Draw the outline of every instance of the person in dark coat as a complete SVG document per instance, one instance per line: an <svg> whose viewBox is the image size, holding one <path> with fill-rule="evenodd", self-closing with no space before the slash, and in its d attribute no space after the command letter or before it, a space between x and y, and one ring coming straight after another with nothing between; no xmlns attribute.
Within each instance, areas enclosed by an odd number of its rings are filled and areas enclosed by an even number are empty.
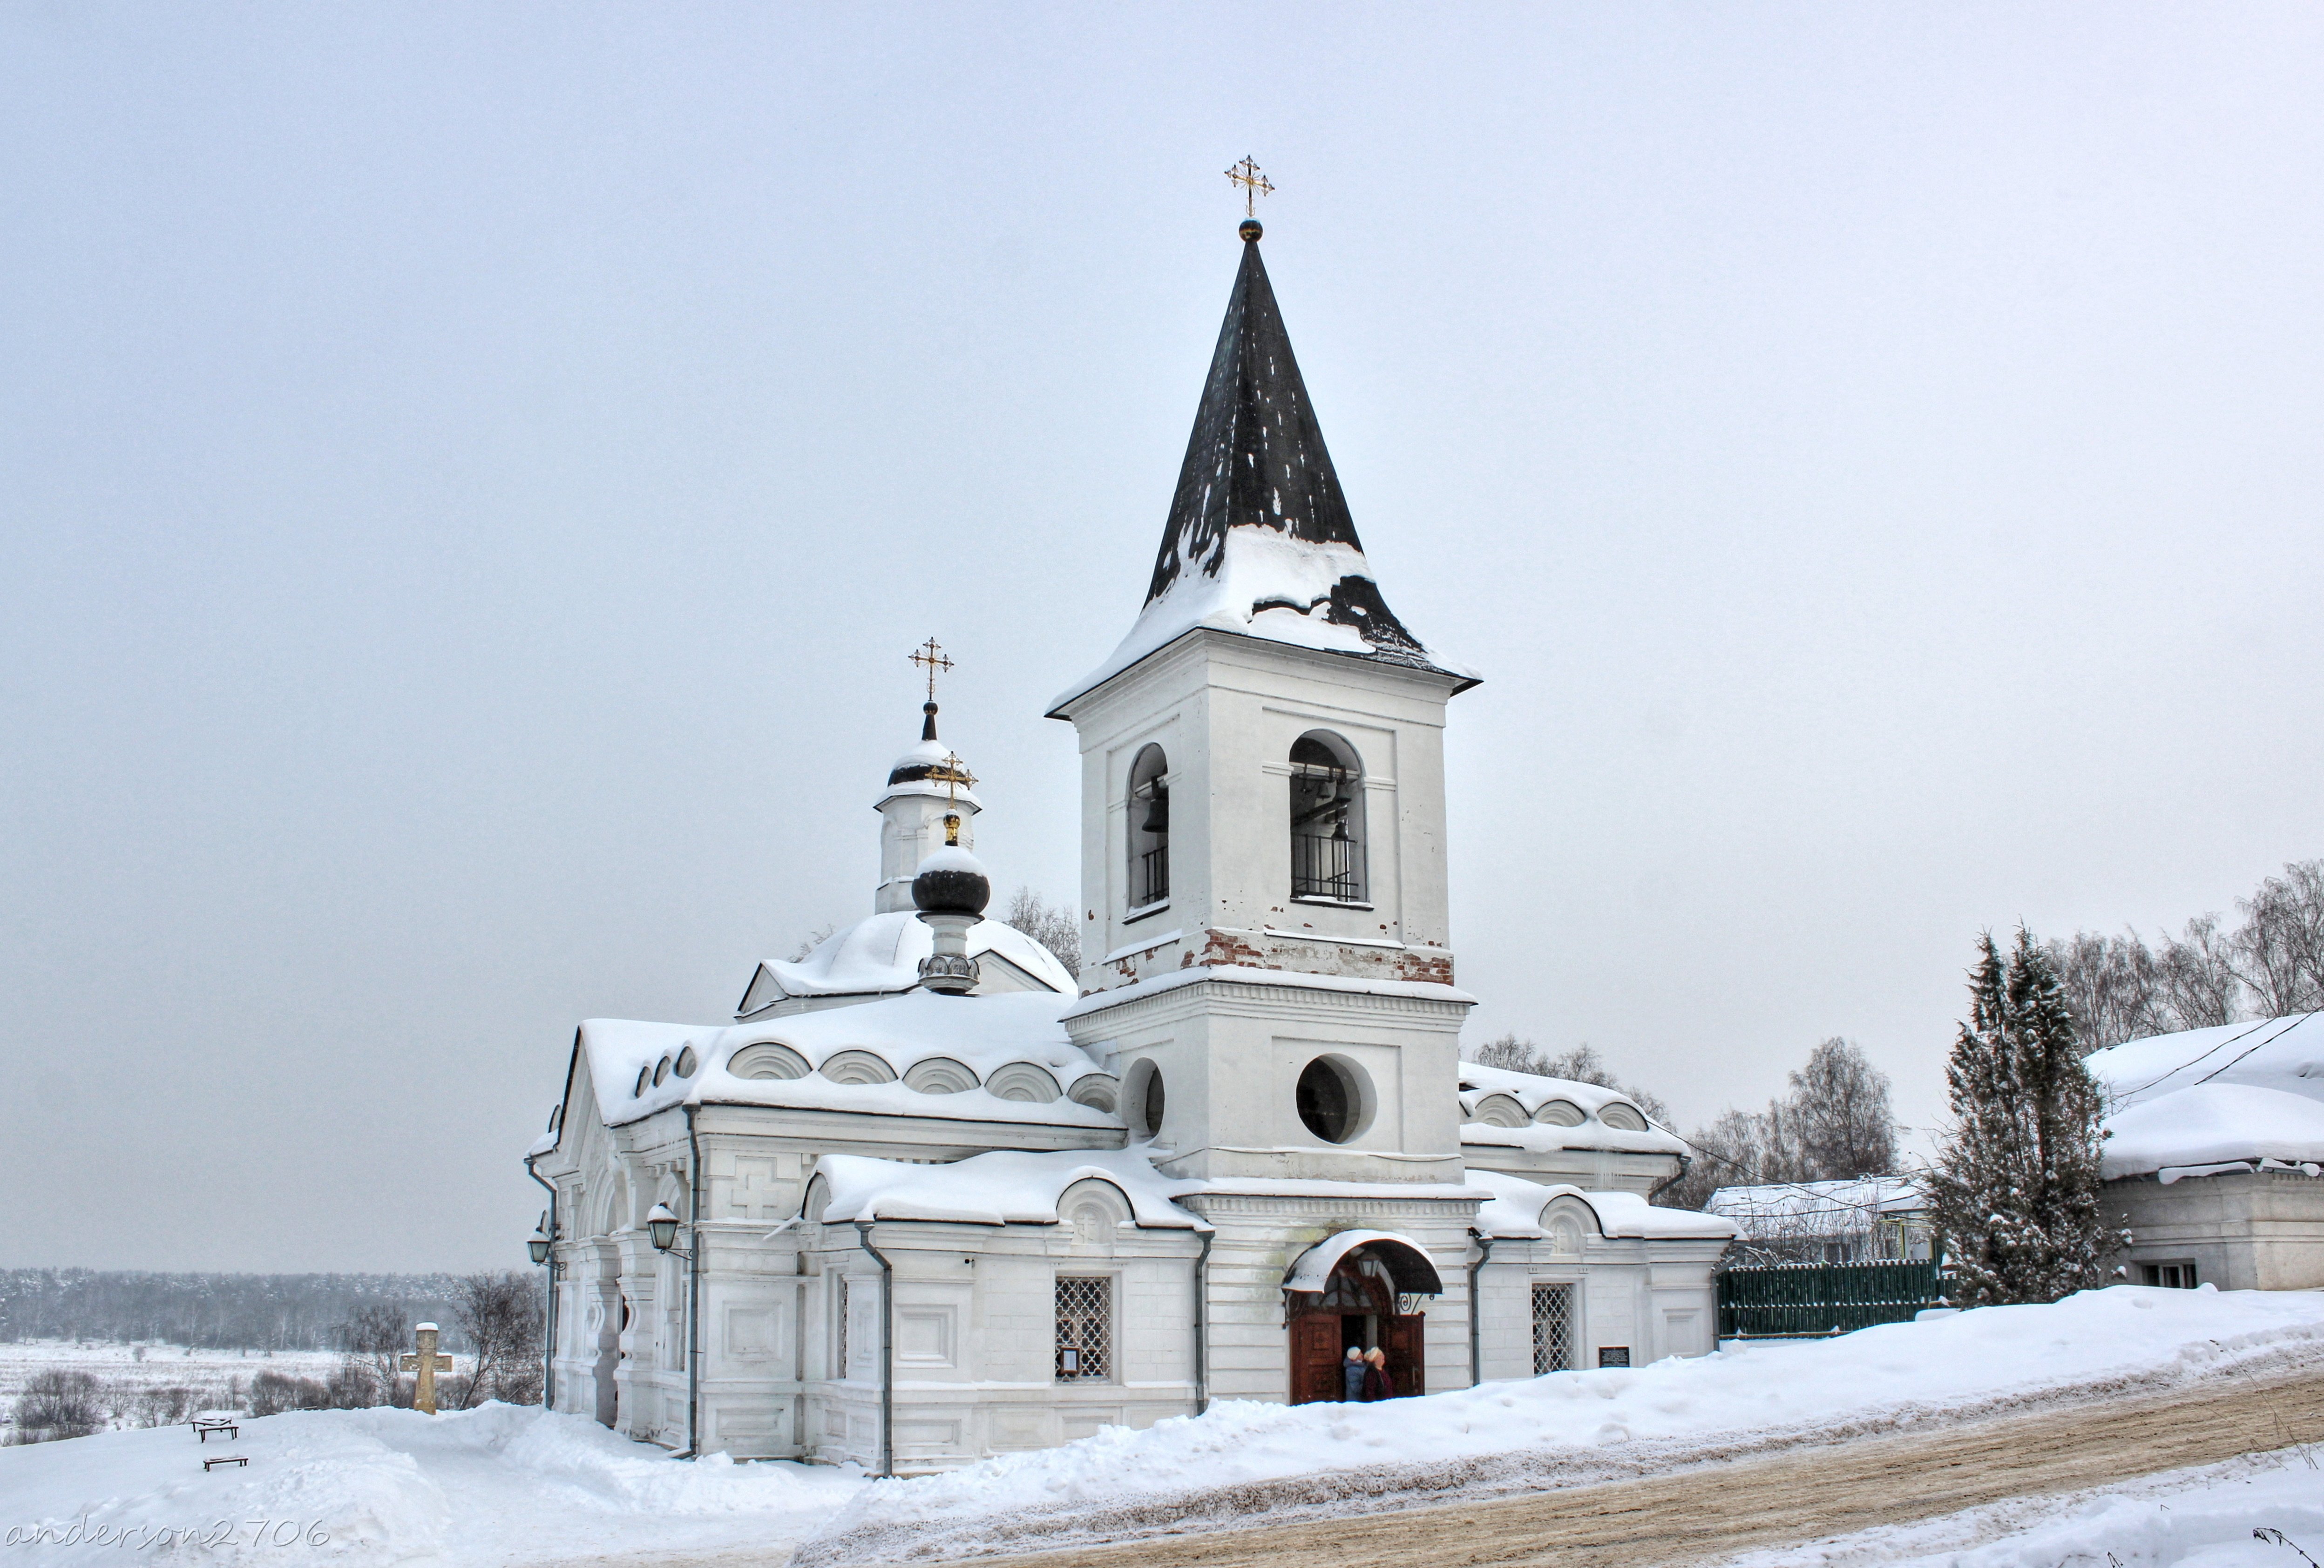
<svg viewBox="0 0 2324 1568"><path fill-rule="evenodd" d="M1343 1382L1343 1402L1359 1402L1364 1397L1363 1388L1369 1369L1360 1348L1351 1345L1346 1351L1346 1357L1342 1364Z"/></svg>
<svg viewBox="0 0 2324 1568"><path fill-rule="evenodd" d="M1375 1346L1365 1354L1366 1368L1360 1398L1368 1402L1389 1399L1397 1397L1394 1382L1388 1371L1385 1351Z"/></svg>

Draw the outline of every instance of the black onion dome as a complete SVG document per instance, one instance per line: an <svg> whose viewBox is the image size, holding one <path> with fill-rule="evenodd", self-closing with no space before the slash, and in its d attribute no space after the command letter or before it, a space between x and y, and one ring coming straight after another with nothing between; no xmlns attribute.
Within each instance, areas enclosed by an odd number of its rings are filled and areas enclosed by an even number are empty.
<svg viewBox="0 0 2324 1568"><path fill-rule="evenodd" d="M982 916L991 899L991 883L982 865L971 853L955 847L946 847L927 857L911 887L916 909L926 913Z"/></svg>

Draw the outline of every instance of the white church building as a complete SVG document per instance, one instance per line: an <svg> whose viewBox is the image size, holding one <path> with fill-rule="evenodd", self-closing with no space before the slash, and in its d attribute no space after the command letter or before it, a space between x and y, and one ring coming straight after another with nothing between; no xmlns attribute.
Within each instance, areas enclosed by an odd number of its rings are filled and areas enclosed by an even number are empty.
<svg viewBox="0 0 2324 1568"><path fill-rule="evenodd" d="M1711 1350L1714 1268L1734 1229L1726 1220L1648 1203L1682 1169L1684 1145L1612 1090L1465 1065L1447 900L1443 731L1449 700L1478 678L1431 654L1385 604L1357 539L1247 221L1240 264L1142 612L1116 651L1051 705L1081 740L1083 968L1075 976L1032 938L981 915L991 888L973 853L980 801L927 707L922 735L879 790L881 871L871 915L794 963L761 963L729 1024L582 1023L556 1111L525 1163L550 1193L551 1404L678 1451L859 1462L878 1472L932 1471L1204 1409L1213 1399L1339 1399L1346 1350L1381 1347L1399 1395Z"/></svg>

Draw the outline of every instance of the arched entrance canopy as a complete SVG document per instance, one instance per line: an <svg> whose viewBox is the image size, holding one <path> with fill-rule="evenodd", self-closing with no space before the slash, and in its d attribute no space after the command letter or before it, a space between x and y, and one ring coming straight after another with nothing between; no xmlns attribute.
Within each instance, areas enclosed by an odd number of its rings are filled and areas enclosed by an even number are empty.
<svg viewBox="0 0 2324 1568"><path fill-rule="evenodd" d="M1399 1293L1409 1295L1442 1295L1443 1287L1435 1267L1417 1243L1406 1237L1377 1231L1351 1230L1334 1234L1304 1252L1295 1261L1281 1287L1292 1292L1323 1292L1334 1268L1344 1257L1360 1248L1370 1246L1387 1268Z"/></svg>

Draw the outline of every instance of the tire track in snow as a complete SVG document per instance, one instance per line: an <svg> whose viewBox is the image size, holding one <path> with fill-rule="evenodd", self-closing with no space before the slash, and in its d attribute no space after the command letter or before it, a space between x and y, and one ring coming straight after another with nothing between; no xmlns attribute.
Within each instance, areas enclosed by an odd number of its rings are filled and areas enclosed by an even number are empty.
<svg viewBox="0 0 2324 1568"><path fill-rule="evenodd" d="M1586 1568L1646 1568L1691 1563L1940 1516L2015 1498L2087 1488L2324 1439L2324 1371L2301 1346L2301 1370L2256 1376L2275 1356L2229 1362L2160 1393L2148 1377L1954 1411L1718 1444L1639 1444L1628 1455L1512 1454L1456 1463L1301 1477L969 1529L812 1543L801 1562L866 1563L973 1560L1020 1568L1465 1568L1553 1562Z"/></svg>

